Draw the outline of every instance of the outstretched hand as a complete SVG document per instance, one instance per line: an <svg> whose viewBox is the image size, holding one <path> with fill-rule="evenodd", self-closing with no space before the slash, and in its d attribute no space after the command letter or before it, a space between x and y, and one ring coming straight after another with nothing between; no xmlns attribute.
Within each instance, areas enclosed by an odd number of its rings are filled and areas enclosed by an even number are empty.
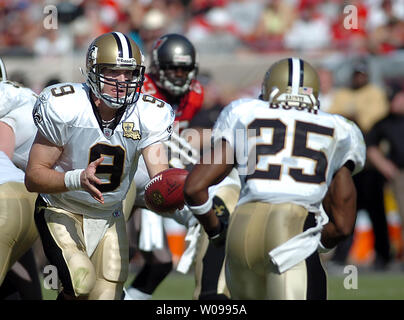
<svg viewBox="0 0 404 320"><path fill-rule="evenodd" d="M86 169L81 173L80 179L81 183L81 187L86 191L97 201L103 204L104 203L104 199L102 193L97 189L96 185L100 185L102 183L100 179L96 177L95 173L98 166L98 165L102 163L105 157L101 157L96 160L90 163Z"/></svg>

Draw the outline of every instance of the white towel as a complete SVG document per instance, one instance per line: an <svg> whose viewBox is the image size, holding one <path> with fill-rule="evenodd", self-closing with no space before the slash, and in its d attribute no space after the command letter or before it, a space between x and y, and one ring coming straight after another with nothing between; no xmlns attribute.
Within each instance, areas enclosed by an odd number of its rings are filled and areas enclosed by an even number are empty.
<svg viewBox="0 0 404 320"><path fill-rule="evenodd" d="M139 249L143 251L151 251L164 248L164 238L163 217L147 209L141 209L141 225L139 239Z"/></svg>
<svg viewBox="0 0 404 320"><path fill-rule="evenodd" d="M316 251L319 245L321 236L321 232L324 224L328 223L328 217L321 206L316 215L316 226L308 229L300 234L295 236L272 250L268 253L271 261L275 266L280 274L288 270L307 258L314 252Z"/></svg>
<svg viewBox="0 0 404 320"><path fill-rule="evenodd" d="M185 241L188 243L187 247L184 251L178 263L176 270L184 274L188 273L189 270L193 262L196 255L196 252L197 242L200 235L201 229L201 225L198 223L188 228L188 229L187 233L185 237Z"/></svg>
<svg viewBox="0 0 404 320"><path fill-rule="evenodd" d="M93 254L99 242L105 234L105 233L109 226L110 218L91 218L83 215L83 229L84 239L86 247L86 251L89 257Z"/></svg>

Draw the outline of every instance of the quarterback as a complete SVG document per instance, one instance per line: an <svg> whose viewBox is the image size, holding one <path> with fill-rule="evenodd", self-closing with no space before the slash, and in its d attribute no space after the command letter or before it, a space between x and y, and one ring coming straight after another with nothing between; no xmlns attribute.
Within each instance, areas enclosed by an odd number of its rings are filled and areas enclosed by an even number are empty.
<svg viewBox="0 0 404 320"><path fill-rule="evenodd" d="M142 153L150 177L169 167L162 141L170 138L174 117L171 106L148 95L141 94L145 69L143 56L137 45L123 33L111 32L99 36L90 44L86 58L86 83L64 83L45 88L38 98L33 114L38 133L32 146L26 172L25 181L28 190L40 193L36 205L35 219L47 259L58 268L58 272L63 288L58 297L60 299L120 299L128 271L128 244L122 207L122 201L125 197L135 173L139 157Z"/></svg>
<svg viewBox="0 0 404 320"><path fill-rule="evenodd" d="M356 191L351 177L363 168L365 157L365 146L362 134L356 125L341 116L322 112L319 108L319 80L316 72L310 64L298 58L289 58L278 61L270 67L264 78L260 99L245 99L234 101L222 111L215 125L213 133L214 150L211 154L212 164L197 164L186 179L184 194L190 209L203 225L213 243L220 245L226 240L226 280L232 299L326 299L326 277L319 258L318 249L325 250L332 247L353 231L356 215ZM219 220L211 209L212 203L207 191L208 187L219 182L234 168L238 169L242 183L240 197L235 211L231 216L226 238L226 225ZM221 153L221 161L214 161L216 151ZM232 155L245 155L233 161Z"/></svg>
<svg viewBox="0 0 404 320"><path fill-rule="evenodd" d="M18 262L25 272L23 277L20 273L20 268L13 271L20 279L29 274L29 280L24 282L24 288L16 287L12 289L18 291L22 299L41 299L41 291L33 253L28 251L33 245L38 236L34 221L34 205L37 194L28 192L24 184L24 171L27 164L29 151L35 136L36 130L31 114L37 97L34 92L27 88L23 88L16 83L7 80L4 66L3 65L0 82L0 221L0 277L0 287L3 282L7 273L16 261L25 255L23 261Z"/></svg>
<svg viewBox="0 0 404 320"><path fill-rule="evenodd" d="M142 88L142 92L169 103L175 112L175 119L172 140L164 142L168 150L169 162L171 167L184 167L178 157L172 157L172 148L179 150L185 146L177 144L179 136L175 133L187 127L189 122L197 112L201 109L203 100L203 88L196 78L198 67L195 48L187 38L178 34L166 34L155 41L151 53L151 61L149 74L145 74L145 80ZM140 157L138 169L133 180L136 185L136 201L133 210L126 211L124 215L132 214L128 223L129 244L131 248L138 248L145 259L145 263L129 287L125 291L125 300L150 299L154 291L172 269L172 257L165 234L163 217L145 208L144 201L144 189L150 178L142 157ZM181 222L188 228L193 221L198 222L190 215L191 220ZM124 205L128 205L128 198Z"/></svg>
<svg viewBox="0 0 404 320"><path fill-rule="evenodd" d="M166 34L156 40L151 53L151 62L149 74L145 74L145 81L141 91L169 103L175 111L175 129L172 135L172 140L164 142L168 150L170 166L188 169L198 161L199 151L194 149L190 144L178 135L189 126L189 123L202 107L204 92L203 86L196 78L198 70L197 55L193 44L185 37L179 34ZM180 260L177 266L177 271L186 273L195 261L195 282L194 299L226 299L229 295L225 284L223 263L224 259L224 248L217 248L209 244L208 238L190 211L184 208L184 210L167 216L188 228L186 239L188 246ZM128 225L132 234L136 234L135 225L140 231L138 246L146 261L134 280L125 293L125 299L150 299L155 289L172 269L171 253L165 236L162 217L147 209L141 208L133 215ZM211 189L213 200L220 213L222 219L227 219L230 213L234 208L238 198L240 187L238 175L235 171L219 186ZM141 157L139 167L135 175L137 205L141 207L144 194L144 186L150 180Z"/></svg>

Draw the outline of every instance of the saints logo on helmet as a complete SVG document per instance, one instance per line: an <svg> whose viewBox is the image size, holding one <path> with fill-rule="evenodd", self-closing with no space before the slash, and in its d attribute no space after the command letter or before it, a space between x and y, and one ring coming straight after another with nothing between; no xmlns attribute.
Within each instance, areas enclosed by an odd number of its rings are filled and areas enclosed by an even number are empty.
<svg viewBox="0 0 404 320"><path fill-rule="evenodd" d="M262 88L260 97L262 100L269 101L270 104L286 104L291 106L295 106L319 109L320 103L318 99L319 91L319 80L317 72L315 70L310 64L303 60L298 58L288 58L286 59L282 59L271 66L266 73L262 84Z"/></svg>
<svg viewBox="0 0 404 320"><path fill-rule="evenodd" d="M140 91L143 84L145 68L143 55L136 43L125 35L119 32L110 32L102 35L96 38L91 44L88 49L86 59L86 81L92 90L96 97L102 99L110 108L119 108L133 104L138 100ZM104 75L106 69L117 70L129 70L131 75L128 80L123 81L119 81L109 78ZM103 92L104 85L115 86L116 95L112 96Z"/></svg>
<svg viewBox="0 0 404 320"><path fill-rule="evenodd" d="M155 42L152 50L150 70L150 74L157 85L159 87L172 95L177 96L185 94L189 89L191 83L196 77L198 70L196 59L196 52L194 47L190 41L184 36L177 34L168 34L161 37Z"/></svg>

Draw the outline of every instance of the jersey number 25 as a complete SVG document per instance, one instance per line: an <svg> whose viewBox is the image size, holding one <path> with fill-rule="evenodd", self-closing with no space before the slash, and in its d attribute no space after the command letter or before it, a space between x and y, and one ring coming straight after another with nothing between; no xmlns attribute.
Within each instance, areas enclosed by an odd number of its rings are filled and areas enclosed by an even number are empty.
<svg viewBox="0 0 404 320"><path fill-rule="evenodd" d="M332 137L334 133L333 128L322 126L308 122L296 121L295 126L294 139L291 156L295 157L311 159L315 162L314 174L304 174L302 168L289 168L289 175L297 182L320 184L326 180L326 173L328 162L326 156L323 151L311 149L307 147L308 134L313 133ZM257 143L256 148L256 165L261 157L266 156L275 155L280 152L285 148L287 127L283 122L278 119L257 119L249 124L248 129L256 129L250 131L257 132L261 132L259 138L262 134L261 130L266 128L273 129L273 138L271 144L265 143ZM269 162L267 170L261 170L256 167L254 173L246 177L246 180L251 179L261 179L280 180L282 165L279 163L273 163Z"/></svg>

